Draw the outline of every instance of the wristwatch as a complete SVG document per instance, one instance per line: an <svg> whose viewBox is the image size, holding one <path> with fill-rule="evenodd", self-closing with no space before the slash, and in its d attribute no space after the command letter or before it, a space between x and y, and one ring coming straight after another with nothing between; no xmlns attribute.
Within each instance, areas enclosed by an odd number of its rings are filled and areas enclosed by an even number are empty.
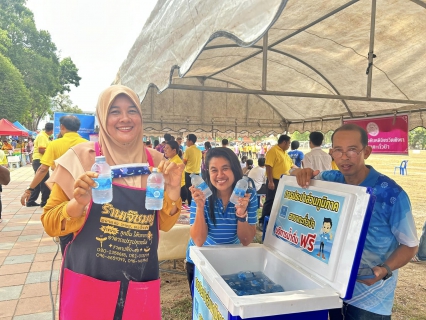
<svg viewBox="0 0 426 320"><path fill-rule="evenodd" d="M382 263L377 266L382 267L386 269L387 270L387 274L386 276L382 278L382 280L386 280L390 278L393 274L392 271L388 265L384 263Z"/></svg>
<svg viewBox="0 0 426 320"><path fill-rule="evenodd" d="M34 188L29 187L28 186L26 190L28 190L32 192L34 191Z"/></svg>
<svg viewBox="0 0 426 320"><path fill-rule="evenodd" d="M246 213L247 214L243 217L238 217L240 216L236 215L237 221L243 222L247 222L248 220L248 214Z"/></svg>

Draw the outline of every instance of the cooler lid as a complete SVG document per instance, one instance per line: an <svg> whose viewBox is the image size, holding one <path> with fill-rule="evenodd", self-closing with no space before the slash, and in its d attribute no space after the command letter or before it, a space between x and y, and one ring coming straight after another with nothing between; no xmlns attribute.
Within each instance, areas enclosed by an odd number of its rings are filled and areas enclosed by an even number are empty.
<svg viewBox="0 0 426 320"><path fill-rule="evenodd" d="M371 194L371 189L362 187L338 183L313 180L308 188L304 189L298 186L295 177L282 176L278 186L265 236L264 245L274 249L281 255L288 259L295 268L300 268L309 273L311 277L327 284L338 292L342 299L351 299L357 275L369 223L371 216L375 198Z"/></svg>

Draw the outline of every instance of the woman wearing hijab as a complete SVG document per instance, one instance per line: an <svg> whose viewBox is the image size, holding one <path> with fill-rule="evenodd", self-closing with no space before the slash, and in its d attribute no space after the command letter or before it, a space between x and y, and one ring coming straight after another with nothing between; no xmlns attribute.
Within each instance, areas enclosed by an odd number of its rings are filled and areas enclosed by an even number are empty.
<svg viewBox="0 0 426 320"><path fill-rule="evenodd" d="M59 318L65 319L161 319L160 300L160 283L157 250L160 230L168 231L177 221L181 209L180 189L181 179L184 166L162 160L163 154L144 146L143 137L141 109L138 97L132 90L124 86L116 85L108 88L100 95L96 110L100 128L99 135L99 143L89 142L74 146L56 161L56 168L48 183L52 191L41 218L46 232L51 236L59 236L74 232L74 240L67 246L63 259L61 276ZM147 174L131 175L125 164L148 163L150 167L156 167L163 172L165 183L163 209L159 211L145 210ZM96 185L92 178L96 178L98 174L90 171L97 155L104 155L109 166L122 165L119 171L113 170L113 200L109 203L101 205L92 202L91 189Z"/></svg>

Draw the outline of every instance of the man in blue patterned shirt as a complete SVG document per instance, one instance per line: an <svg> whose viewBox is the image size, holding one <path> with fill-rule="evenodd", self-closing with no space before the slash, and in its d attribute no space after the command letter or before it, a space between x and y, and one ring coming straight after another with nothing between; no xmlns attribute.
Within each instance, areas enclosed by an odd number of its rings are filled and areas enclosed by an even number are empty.
<svg viewBox="0 0 426 320"><path fill-rule="evenodd" d="M388 177L381 174L372 167L365 164L365 160L370 156L372 149L368 144L368 136L365 130L355 124L345 124L336 130L332 137L333 148L332 155L340 171L327 171L321 172L310 169L293 169L291 174L296 176L298 184L303 187L308 187L311 178L367 187L371 187L376 199L363 251L360 268L372 267L375 277L371 279L357 280L352 299L345 301L342 309L329 310L330 320L343 319L360 320L391 319L392 308L397 280L398 269L408 263L418 250L418 242L409 199L405 191L394 181Z"/></svg>

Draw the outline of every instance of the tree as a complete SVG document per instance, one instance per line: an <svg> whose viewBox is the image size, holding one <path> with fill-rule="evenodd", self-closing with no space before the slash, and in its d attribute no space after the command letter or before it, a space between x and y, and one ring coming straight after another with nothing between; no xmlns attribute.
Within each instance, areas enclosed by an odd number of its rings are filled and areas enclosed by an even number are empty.
<svg viewBox="0 0 426 320"><path fill-rule="evenodd" d="M409 145L411 149L425 149L426 145L426 129L422 127L418 127L408 132L410 133L409 134Z"/></svg>
<svg viewBox="0 0 426 320"><path fill-rule="evenodd" d="M75 87L79 87L79 82L82 78L78 76L78 69L75 65L70 57L65 57L60 63L60 83L62 87L62 89L59 93L64 93L64 91L70 92L71 90L69 84L73 84Z"/></svg>
<svg viewBox="0 0 426 320"><path fill-rule="evenodd" d="M29 93L24 83L23 78L19 71L13 65L8 58L0 54L0 114L2 118L5 118L12 122L17 121L22 121L30 106L30 98Z"/></svg>
<svg viewBox="0 0 426 320"><path fill-rule="evenodd" d="M291 134L291 140L304 141L309 141L309 136L310 132L308 131L303 132L305 133L300 133L297 131L296 131Z"/></svg>
<svg viewBox="0 0 426 320"><path fill-rule="evenodd" d="M73 107L72 103L73 104L70 98L67 94L59 94L54 98L52 100L52 109L49 115L53 115L54 112L75 113L81 114L83 112L79 107L75 105Z"/></svg>
<svg viewBox="0 0 426 320"><path fill-rule="evenodd" d="M25 6L25 0L0 0L0 28L7 32L7 36L9 40L6 53L3 54L8 57L12 63L21 72L26 88L28 89L31 102L30 108L26 113L24 122L29 129L33 130L37 127L40 120L51 111L51 99L59 93L70 92L70 84L78 86L81 79L78 75L78 70L72 61L69 57L60 61L55 44L51 40L50 32L43 30L37 30L34 21L33 13ZM4 45L0 35L0 52L3 52ZM17 109L21 106L15 106Z"/></svg>

